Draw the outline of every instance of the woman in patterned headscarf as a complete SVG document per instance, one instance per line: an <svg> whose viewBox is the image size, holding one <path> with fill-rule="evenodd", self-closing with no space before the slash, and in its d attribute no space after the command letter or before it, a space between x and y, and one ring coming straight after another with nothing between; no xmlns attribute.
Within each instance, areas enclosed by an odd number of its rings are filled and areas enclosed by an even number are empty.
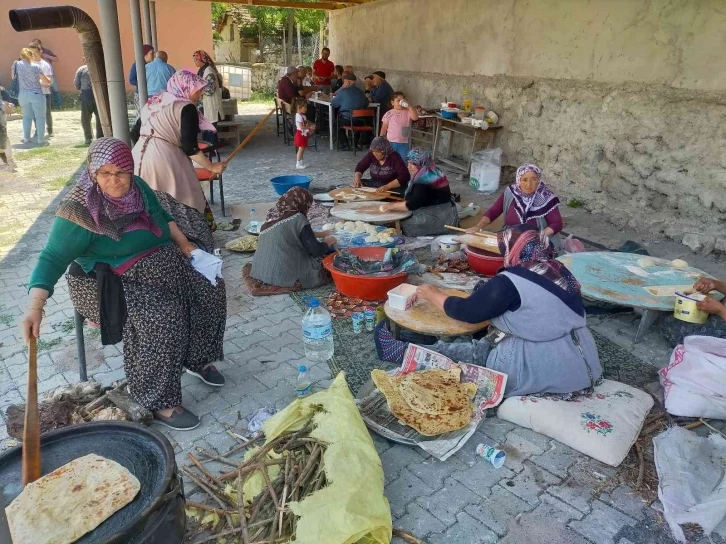
<svg viewBox="0 0 726 544"><path fill-rule="evenodd" d="M516 173L516 182L508 187L484 215L477 225L468 230L472 232L477 232L503 214L505 226L512 226L520 224L528 224L536 227L548 235L558 253L561 246L559 234L564 225L559 209L560 203L559 199L543 181L540 168L533 164L526 164L519 167Z"/></svg>
<svg viewBox="0 0 726 544"><path fill-rule="evenodd" d="M354 176L353 187L373 187L381 191L394 191L402 195L405 190L410 179L410 174L403 159L395 152L386 138L381 136L374 138L370 146L370 150L356 166ZM363 179L363 174L370 169L370 179Z"/></svg>
<svg viewBox="0 0 726 544"><path fill-rule="evenodd" d="M207 84L203 91L202 98L202 107L205 115L214 124L216 132L216 123L224 117L222 110L222 93L223 79L211 57L204 50L198 50L193 55L193 59L195 64L198 68L197 76L205 80ZM216 143L216 135L212 138L211 143ZM209 139L209 135L205 134L206 138Z"/></svg>
<svg viewBox="0 0 726 544"><path fill-rule="evenodd" d="M206 86L205 81L191 72L179 70L167 82L167 90L150 98L142 109L138 141L132 150L136 166L136 174L146 181L151 188L155 190L162 205L174 218L179 227L189 239L211 253L214 247L212 232L215 227L213 218L200 184L192 160L199 166L216 174L222 173L225 168L224 163L213 163L197 148L199 131L215 130L210 121L198 111L195 105Z"/></svg>
<svg viewBox="0 0 726 544"><path fill-rule="evenodd" d="M387 211L413 211L411 217L401 222L401 227L404 234L408 236L426 236L446 233L446 225L459 226L458 212L452 198L448 180L441 170L437 168L429 152L420 148L414 148L407 154L408 168L411 178L404 194L405 201L384 204L383 209Z"/></svg>
<svg viewBox="0 0 726 544"><path fill-rule="evenodd" d="M290 288L298 285L303 288L315 287L329 282L330 278L322 266L322 258L329 252L336 242L335 238L324 233L314 233L306 216L313 203L313 198L310 192L300 187L293 187L285 193L269 211L265 221L262 225L255 255L250 272L251 277L266 284L273 286ZM323 243L317 240L324 237Z"/></svg>
<svg viewBox="0 0 726 544"><path fill-rule="evenodd" d="M195 248L160 204L154 193L142 179L133 175L134 163L130 149L122 141L112 138L100 138L89 147L87 168L60 205L49 237L29 281L30 303L20 326L26 343L31 335L38 337L46 301L66 269L69 292L75 308L85 317L100 325L103 344L115 344L123 339L124 367L131 394L137 402L153 412L155 419L173 429L188 430L197 427L200 419L181 406L182 398L180 378L183 368L209 385L221 387L225 380L212 364L223 357L223 338L226 322L226 293L223 279L214 286L189 264L188 257Z"/></svg>
<svg viewBox="0 0 726 544"><path fill-rule="evenodd" d="M578 282L566 267L555 259L547 235L528 225L521 225L498 232L499 249L504 257L504 268L490 280L478 284L470 297L465 299L449 296L436 287L427 284L417 288L418 297L428 301L440 309L450 318L474 324L489 321L491 325L488 336L478 340L449 343L439 341L430 348L454 360L476 364L508 374L505 396L552 394L567 399L584 391L588 392L601 380L602 370L594 340L586 325L586 319ZM383 323L376 330L376 345L380 359L401 363L407 344L394 339Z"/></svg>

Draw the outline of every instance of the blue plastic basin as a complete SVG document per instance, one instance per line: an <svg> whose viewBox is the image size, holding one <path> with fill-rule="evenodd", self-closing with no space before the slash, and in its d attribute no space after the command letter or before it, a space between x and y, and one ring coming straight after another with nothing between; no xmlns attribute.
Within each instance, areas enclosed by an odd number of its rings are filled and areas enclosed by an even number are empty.
<svg viewBox="0 0 726 544"><path fill-rule="evenodd" d="M457 117L457 112L452 112L444 110L440 110L440 112L441 116L445 119L456 119Z"/></svg>
<svg viewBox="0 0 726 544"><path fill-rule="evenodd" d="M283 195L291 188L297 186L308 189L312 180L309 176L297 175L286 175L284 176L279 176L275 177L270 180L274 188L278 195Z"/></svg>

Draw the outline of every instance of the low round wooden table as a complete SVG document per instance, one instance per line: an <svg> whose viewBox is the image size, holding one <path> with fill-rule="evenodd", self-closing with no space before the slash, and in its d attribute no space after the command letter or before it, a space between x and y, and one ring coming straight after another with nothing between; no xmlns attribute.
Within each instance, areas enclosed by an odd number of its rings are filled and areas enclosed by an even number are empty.
<svg viewBox="0 0 726 544"><path fill-rule="evenodd" d="M413 212L409 211L400 212L398 211L388 211L384 212L380 211L381 204L374 202L353 202L349 203L335 205L331 210L331 216L347 221L360 221L378 224L387 224L394 223L397 234L401 234L400 221L411 216Z"/></svg>
<svg viewBox="0 0 726 544"><path fill-rule="evenodd" d="M396 338L399 338L401 328L413 331L421 334L439 337L454 337L471 334L480 331L489 325L489 321L473 324L467 323L450 318L441 310L428 301L419 300L407 311L392 309L387 301L384 306L384 310L391 324L392 332ZM470 293L452 289L441 289L446 295L468 298Z"/></svg>

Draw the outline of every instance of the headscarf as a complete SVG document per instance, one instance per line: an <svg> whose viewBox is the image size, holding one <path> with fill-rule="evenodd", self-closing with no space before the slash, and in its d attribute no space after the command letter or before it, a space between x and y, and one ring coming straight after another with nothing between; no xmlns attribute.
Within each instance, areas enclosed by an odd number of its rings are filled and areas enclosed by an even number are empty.
<svg viewBox="0 0 726 544"><path fill-rule="evenodd" d="M431 186L432 188L439 189L449 185L448 180L444 174L435 164L431 155L428 151L421 148L412 148L407 155L407 160L419 168L418 172L413 176L406 189L405 195L408 195L414 184L422 184Z"/></svg>
<svg viewBox="0 0 726 544"><path fill-rule="evenodd" d="M198 62L202 63L202 66L198 70L197 74L199 77L203 77L203 73L207 66L211 63L211 59L205 51L201 50L198 50L193 53L193 59Z"/></svg>
<svg viewBox="0 0 726 544"><path fill-rule="evenodd" d="M180 70L171 76L167 83L167 90L157 94L150 98L141 112L141 122L144 124L164 107L177 101L190 101L190 95L206 87L208 83L203 79L189 71L185 70ZM216 132L214 125L199 111L199 129L202 131L209 131Z"/></svg>
<svg viewBox="0 0 726 544"><path fill-rule="evenodd" d="M313 203L313 198L311 193L307 190L300 187L293 187L280 197L273 208L269 210L265 220L260 230L261 232L269 228L278 222L293 216L299 213L306 216Z"/></svg>
<svg viewBox="0 0 726 544"><path fill-rule="evenodd" d="M375 152L379 152L384 154L384 160L388 158L394 151L389 141L383 136L380 136L373 139L370 146L370 151Z"/></svg>
<svg viewBox="0 0 726 544"><path fill-rule="evenodd" d="M542 180L541 171L537 165L531 164L526 164L519 167L516 173L516 183L508 188L514 196L513 202L517 216L522 223L524 223L531 219L535 219L546 215L551 211L559 206L560 202L556 196ZM523 193L520 185L522 176L528 172L534 172L537 177L538 185L534 192L528 195Z"/></svg>
<svg viewBox="0 0 726 544"><path fill-rule="evenodd" d="M555 259L554 249L547 235L530 225L522 224L500 231L497 235L498 245L501 253L504 257L504 268L510 268L519 266L531 271L549 280L569 294L579 298L581 293L580 284L566 267L559 261Z"/></svg>
<svg viewBox="0 0 726 544"><path fill-rule="evenodd" d="M133 174L134 162L130 148L122 141L111 137L97 139L89 148L87 158L87 166L74 187L62 202L56 215L67 219L92 232L107 236L118 241L124 233L136 230L149 230L159 237L162 233L160 227L154 223L147 211L141 190L133 179L127 193L121 197L112 197L103 193L95 178L98 170L105 165L113 164L120 170Z"/></svg>

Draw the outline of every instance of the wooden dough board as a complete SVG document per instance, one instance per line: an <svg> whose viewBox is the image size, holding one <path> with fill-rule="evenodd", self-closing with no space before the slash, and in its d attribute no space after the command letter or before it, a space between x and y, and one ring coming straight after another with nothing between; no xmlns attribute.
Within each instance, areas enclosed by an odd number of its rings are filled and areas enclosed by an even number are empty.
<svg viewBox="0 0 726 544"><path fill-rule="evenodd" d="M446 316L444 312L429 302L419 299L410 309L405 311L392 309L386 301L384 308L387 317L404 329L434 336L459 336L474 333L488 326L489 322L483 322L475 324L464 323ZM468 298L469 293L452 289L441 289L446 295Z"/></svg>
<svg viewBox="0 0 726 544"><path fill-rule="evenodd" d="M496 235L490 238L486 238L471 234L463 234L461 235L455 236L455 239L463 244L497 254L501 254L496 239Z"/></svg>
<svg viewBox="0 0 726 544"><path fill-rule="evenodd" d="M357 202L374 201L385 200L388 195L384 193L375 193L377 192L366 190L370 188L362 188L345 187L341 188L335 189L327 193L336 201Z"/></svg>
<svg viewBox="0 0 726 544"><path fill-rule="evenodd" d="M402 220L410 216L412 212L408 211L403 212L395 211L382 212L380 209L381 204L369 202L353 202L336 205L331 210L331 215L340 219L348 221L357 221L381 223L388 223Z"/></svg>

